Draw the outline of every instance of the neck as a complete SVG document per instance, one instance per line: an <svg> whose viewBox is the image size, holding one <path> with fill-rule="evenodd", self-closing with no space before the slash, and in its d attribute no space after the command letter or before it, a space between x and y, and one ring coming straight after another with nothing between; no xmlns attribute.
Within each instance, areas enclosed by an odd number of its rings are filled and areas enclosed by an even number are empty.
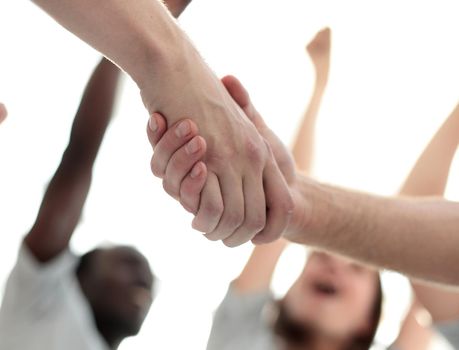
<svg viewBox="0 0 459 350"><path fill-rule="evenodd" d="M102 323L96 321L97 328L99 332L108 345L109 349L113 350L117 350L120 344L123 340L125 336L121 336L119 331L115 328L110 325L106 325Z"/></svg>
<svg viewBox="0 0 459 350"><path fill-rule="evenodd" d="M318 350L338 350L343 349L343 342L337 339L334 339L330 337L324 336L319 336L315 339L313 349Z"/></svg>

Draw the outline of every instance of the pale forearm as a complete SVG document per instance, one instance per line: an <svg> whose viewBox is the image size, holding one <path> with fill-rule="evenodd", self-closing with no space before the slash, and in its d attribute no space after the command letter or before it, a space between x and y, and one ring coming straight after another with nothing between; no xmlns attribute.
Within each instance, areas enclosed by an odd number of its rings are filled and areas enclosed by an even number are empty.
<svg viewBox="0 0 459 350"><path fill-rule="evenodd" d="M450 167L454 156L456 152L459 140L459 104L434 136L422 154L417 161L400 192L402 195L417 196L429 196L434 195L443 196L447 183Z"/></svg>
<svg viewBox="0 0 459 350"><path fill-rule="evenodd" d="M392 269L414 277L446 284L459 284L459 204L438 198L410 199L386 198L344 190L316 183L304 177L300 177L294 195L296 203L295 212L287 238L296 242L314 246L349 256L362 262L382 268Z"/></svg>
<svg viewBox="0 0 459 350"><path fill-rule="evenodd" d="M183 34L161 1L155 0L141 0L133 2L121 0L103 0L99 1L83 0L34 0L34 2L42 8L62 25L70 31L112 60L130 75L140 86L146 78L153 79L167 66L171 64L170 60L179 49Z"/></svg>
<svg viewBox="0 0 459 350"><path fill-rule="evenodd" d="M313 161L315 138L315 130L317 117L320 107L324 91L325 89L316 85L314 92L311 98L310 103L305 113L302 121L292 149L292 154L297 168L304 173L308 174L311 172Z"/></svg>

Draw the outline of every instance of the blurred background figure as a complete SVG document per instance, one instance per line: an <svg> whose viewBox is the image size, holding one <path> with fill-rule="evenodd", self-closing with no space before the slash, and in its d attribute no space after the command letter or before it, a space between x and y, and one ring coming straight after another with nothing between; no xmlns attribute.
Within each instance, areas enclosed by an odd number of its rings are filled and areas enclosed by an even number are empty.
<svg viewBox="0 0 459 350"><path fill-rule="evenodd" d="M272 277L278 261L287 243L284 239L268 245L255 247L253 252L241 274L232 283L225 298L216 313L208 344L207 350L228 349L248 350L253 349L331 349L335 350L354 349L369 349L373 341L380 319L383 296L378 272L341 258L320 252L312 252L309 257L301 274L281 300L275 301L270 288ZM330 28L325 28L317 34L306 48L315 68L316 77L314 89L309 105L306 110L297 136L293 146L293 153L297 168L308 175L311 171L314 148L314 132L321 102L327 85L330 65L331 33Z"/></svg>
<svg viewBox="0 0 459 350"><path fill-rule="evenodd" d="M48 186L34 225L25 238L19 252L16 264L9 277L0 311L0 349L89 349L93 350L116 349L123 339L138 333L152 302L153 275L145 257L132 247L122 246L97 248L80 257L75 256L69 249L69 243L80 219L90 187L94 163L113 112L114 102L120 78L120 70L106 59L102 59L89 80L73 124L69 144L55 173Z"/></svg>
<svg viewBox="0 0 459 350"><path fill-rule="evenodd" d="M7 112L6 108L4 104L0 103L0 124L5 120L7 116Z"/></svg>
<svg viewBox="0 0 459 350"><path fill-rule="evenodd" d="M374 270L343 258L316 251L310 253L302 273L280 302L274 300L270 287L276 264L287 243L281 240L272 244L255 248L242 273L232 282L225 298L216 312L207 350L222 349L334 349L338 350L357 349L368 349L372 346L381 316L383 296L379 274ZM449 324L437 325L437 329L443 334L453 347L457 348L459 325L453 322L458 319L459 293L445 292L433 287L414 285L415 290L426 300L421 303L415 299L404 321L398 337L391 349L408 350L430 349L434 333L429 324L419 318L428 311L433 314L434 321L450 320ZM459 108L457 108L435 136L416 164L401 191L401 195L439 195L444 190L450 165L459 140ZM294 157L298 168L307 173L311 171L314 131L321 100L327 83L330 57L330 31L326 28L318 34L307 48L316 69L316 83L310 104L305 113L293 150ZM434 166L438 171L432 173L427 170Z"/></svg>

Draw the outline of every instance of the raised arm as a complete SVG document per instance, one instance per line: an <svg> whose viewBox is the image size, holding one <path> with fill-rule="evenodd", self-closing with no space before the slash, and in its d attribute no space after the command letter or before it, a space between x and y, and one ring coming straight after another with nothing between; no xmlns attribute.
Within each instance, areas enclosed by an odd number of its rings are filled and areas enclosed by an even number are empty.
<svg viewBox="0 0 459 350"><path fill-rule="evenodd" d="M322 98L328 79L330 55L330 29L326 28L318 33L311 42L307 45L307 51L314 65L316 78L313 93L305 112L299 129L292 148L294 160L298 169L307 174L311 171L313 158L314 138L315 125ZM287 243L283 238L267 245L256 246L245 267L238 278L233 282L233 286L238 292L243 293L256 292L269 289L274 271L278 261ZM248 100L246 102L239 100L241 106L245 108L247 115L255 112L255 108L247 108Z"/></svg>
<svg viewBox="0 0 459 350"><path fill-rule="evenodd" d="M352 257L363 262L384 268L392 269L416 278L447 284L459 285L459 204L439 198L443 191L451 159L457 146L459 123L456 109L434 139L428 149L413 170L413 174L423 173L425 177L412 179L407 182L402 193L412 197L386 198L341 189L315 182L303 176L298 176L296 181L291 187L294 191L296 210L287 237L294 241L315 246ZM432 197L413 198L420 195ZM425 162L425 158L432 160Z"/></svg>
<svg viewBox="0 0 459 350"><path fill-rule="evenodd" d="M459 143L459 104L433 138L418 160L405 183L401 191L401 195L420 196L443 196L446 187L451 164ZM432 285L411 281L417 297L430 313L434 321L443 321L459 319L459 292L440 289Z"/></svg>
<svg viewBox="0 0 459 350"><path fill-rule="evenodd" d="M459 142L459 106L457 106L435 135L419 158L411 171L400 192L401 195L414 196L443 196L447 183L450 167ZM427 349L433 334L432 330L425 325L421 325L416 317L425 307L435 320L441 320L449 317L454 318L459 318L459 292L449 292L434 286L420 283L413 280L412 284L416 294L416 298L405 320L396 343L396 347L401 350L418 349Z"/></svg>
<svg viewBox="0 0 459 350"><path fill-rule="evenodd" d="M426 148L417 161L399 193L405 196L443 196L446 187L451 164L459 143L459 104L456 107L434 136Z"/></svg>
<svg viewBox="0 0 459 350"><path fill-rule="evenodd" d="M302 121L292 148L292 152L297 168L306 174L310 173L313 160L314 146L314 134L317 118L324 93L328 81L330 60L331 32L329 28L325 28L317 34L313 40L308 44L307 49L315 69L315 75L316 79L312 96L304 114Z"/></svg>
<svg viewBox="0 0 459 350"><path fill-rule="evenodd" d="M291 196L268 146L229 95L219 80L202 59L183 31L178 26L160 0L139 0L135 1L115 0L33 0L65 27L115 62L133 78L140 88L143 101L150 114L160 112L165 116L169 126L185 116L195 121L207 144L207 156L205 160L209 175L194 225L197 230L207 233L206 237L212 240L222 240L229 246L235 246L247 242L256 236L257 242L268 242L279 238L288 223L293 205ZM165 176L164 156L156 151L153 159L152 168L154 174L161 178ZM165 190L176 199L180 194L168 191L169 187ZM184 128L179 131L187 135L190 129Z"/></svg>
<svg viewBox="0 0 459 350"><path fill-rule="evenodd" d="M25 238L25 242L36 258L42 262L48 261L66 249L80 218L85 201L90 187L93 167L101 143L112 114L120 74L120 70L106 59L102 59L89 80L73 123L69 144L64 152L61 162L48 186L35 222L31 230Z"/></svg>

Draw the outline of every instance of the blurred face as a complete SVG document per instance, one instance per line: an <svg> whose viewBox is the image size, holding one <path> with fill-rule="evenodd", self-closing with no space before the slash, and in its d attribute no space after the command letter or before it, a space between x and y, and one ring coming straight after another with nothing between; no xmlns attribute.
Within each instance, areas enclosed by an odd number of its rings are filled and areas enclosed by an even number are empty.
<svg viewBox="0 0 459 350"><path fill-rule="evenodd" d="M0 124L4 121L7 115L7 111L5 106L1 103L0 104Z"/></svg>
<svg viewBox="0 0 459 350"><path fill-rule="evenodd" d="M360 332L364 332L369 326L369 320L378 290L378 277L377 272L347 260L324 253L314 252L309 258L301 275L288 292L284 300L286 311L295 321L312 325L325 335L337 338L345 339Z"/></svg>
<svg viewBox="0 0 459 350"><path fill-rule="evenodd" d="M105 326L110 327L125 336L137 335L152 303L153 276L146 258L135 249L128 247L117 247L110 249L106 249L97 254L94 263L94 273L91 273L90 281L93 285L88 296L96 318L99 324L103 322Z"/></svg>

